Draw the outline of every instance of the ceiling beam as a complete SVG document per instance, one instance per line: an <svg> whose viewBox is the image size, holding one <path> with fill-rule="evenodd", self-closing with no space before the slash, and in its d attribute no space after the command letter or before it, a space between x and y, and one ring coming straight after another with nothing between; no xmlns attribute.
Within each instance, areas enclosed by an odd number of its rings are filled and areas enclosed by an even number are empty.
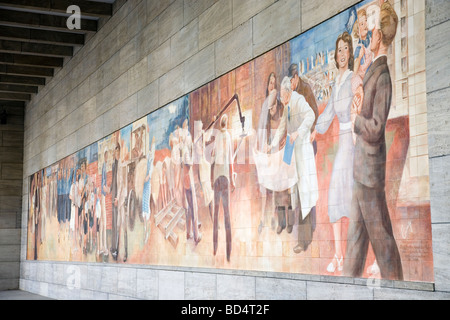
<svg viewBox="0 0 450 320"><path fill-rule="evenodd" d="M54 76L56 68L62 68L66 57L73 57L77 49L85 44L86 39L96 33L113 14L126 0L120 0L116 3L85 0L0 0L0 106L23 108L32 97L39 92L41 86L45 86L48 79ZM81 29L70 30L67 26L68 19L72 16L72 12L67 12L68 8L74 5L81 9Z"/></svg>
<svg viewBox="0 0 450 320"><path fill-rule="evenodd" d="M48 44L38 43L25 42L6 40L0 40L0 52L17 53L33 54L49 56L66 57L73 57L73 47Z"/></svg>
<svg viewBox="0 0 450 320"><path fill-rule="evenodd" d="M17 54L5 53L0 53L0 63L18 65L30 66L53 67L63 67L64 63L64 59L62 58L42 56L32 55Z"/></svg>
<svg viewBox="0 0 450 320"><path fill-rule="evenodd" d="M51 44L65 44L76 45L80 46L84 45L85 38L84 34L80 34L67 32L52 31L35 29L25 28L6 26L0 26L0 39L15 40L22 40L32 42L44 43Z"/></svg>
<svg viewBox="0 0 450 320"><path fill-rule="evenodd" d="M93 1L79 0L14 0L1 0L0 3L1 6L6 6L24 9L28 9L66 13L69 6L76 5L80 8L82 16L104 17L108 16L112 16L113 12L113 5L109 3L95 2Z"/></svg>
<svg viewBox="0 0 450 320"><path fill-rule="evenodd" d="M0 83L0 91L7 92L27 93L34 93L34 94L38 93L39 89L37 86L16 85L12 84L6 84Z"/></svg>
<svg viewBox="0 0 450 320"><path fill-rule="evenodd" d="M25 102L21 101L13 101L5 99L0 99L0 107L5 107L20 108L24 108L25 106Z"/></svg>
<svg viewBox="0 0 450 320"><path fill-rule="evenodd" d="M45 78L37 77L19 76L7 75L0 74L0 83L8 84L12 84L33 85L45 85L46 81L46 79Z"/></svg>
<svg viewBox="0 0 450 320"><path fill-rule="evenodd" d="M0 92L0 99L8 100L25 101L23 100L27 101L31 100L31 96L30 94L16 93Z"/></svg>
<svg viewBox="0 0 450 320"><path fill-rule="evenodd" d="M33 13L34 12L28 12L13 10L0 9L0 20L3 25L12 25L26 27L32 27L49 30L60 31L68 31L67 22L67 17L57 15ZM98 24L96 20L81 19L80 24L81 29L71 31L78 32L97 32Z"/></svg>
<svg viewBox="0 0 450 320"><path fill-rule="evenodd" d="M2 64L0 62L0 74L13 75L39 76L40 77L53 77L54 73L54 70L50 68L35 67L25 66L21 66Z"/></svg>
<svg viewBox="0 0 450 320"><path fill-rule="evenodd" d="M4 84L0 83L0 91L7 92L27 93L38 93L39 88L36 86L12 85L14 84Z"/></svg>

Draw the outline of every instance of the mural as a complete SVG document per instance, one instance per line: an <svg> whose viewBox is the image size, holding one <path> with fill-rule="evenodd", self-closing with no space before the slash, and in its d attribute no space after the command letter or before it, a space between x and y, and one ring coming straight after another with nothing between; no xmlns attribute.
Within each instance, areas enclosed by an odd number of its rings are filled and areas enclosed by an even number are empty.
<svg viewBox="0 0 450 320"><path fill-rule="evenodd" d="M433 282L429 196L426 132L420 130L419 119L426 111L421 98L425 91L424 68L415 63L424 53L424 42L408 46L408 10L406 0L391 5L386 1L366 0L297 37L84 149L30 176L27 259L38 260L138 264L268 271Z"/></svg>

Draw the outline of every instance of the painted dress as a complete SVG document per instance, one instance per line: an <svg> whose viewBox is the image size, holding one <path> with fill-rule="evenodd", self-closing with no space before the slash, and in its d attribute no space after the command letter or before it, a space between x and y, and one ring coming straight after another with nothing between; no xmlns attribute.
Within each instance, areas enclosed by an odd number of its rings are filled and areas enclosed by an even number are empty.
<svg viewBox="0 0 450 320"><path fill-rule="evenodd" d="M332 90L331 96L323 113L319 116L316 127L318 133L323 134L328 130L335 116L337 116L339 123L339 144L337 153L333 164L333 168L330 183L328 197L328 213L331 223L335 223L343 217L349 217L350 213L352 196L353 182L353 167L354 147L351 120L351 108L353 96L352 85L353 71L347 70L342 77L342 79L337 78Z"/></svg>

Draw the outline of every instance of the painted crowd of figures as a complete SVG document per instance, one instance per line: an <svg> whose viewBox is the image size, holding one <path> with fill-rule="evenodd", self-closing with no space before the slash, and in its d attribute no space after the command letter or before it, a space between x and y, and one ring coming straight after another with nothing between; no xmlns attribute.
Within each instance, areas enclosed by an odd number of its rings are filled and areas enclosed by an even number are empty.
<svg viewBox="0 0 450 320"><path fill-rule="evenodd" d="M396 34L398 18L388 1L375 4L375 16L370 16L363 8L357 15L358 42L355 48L352 35L344 31L336 40L334 60L337 73L325 110L319 114L316 98L309 84L302 79L298 64L292 64L287 74L278 79L274 72L268 76L266 95L257 124L257 154L273 155L291 148L294 162L288 164L296 175L289 185L272 187L261 182L264 174L258 166L259 189L262 196L258 232L272 220L276 233L291 232L297 223L298 229L298 242L292 249L297 255L307 249L313 238L319 192L315 157L317 153L316 135L326 134L336 116L339 124L339 144L334 160L328 194L328 216L333 229L335 253L326 270L331 273L339 270L352 277L362 276L370 243L376 258L373 268L379 270L384 279L403 279L401 260L393 233L385 196L386 152L385 129L392 99L392 84L387 62L387 51ZM227 113L213 119L215 126L204 130L202 121L195 121L193 136L189 130L187 118L169 134L170 155L156 161L156 142L148 126L134 132L136 137L130 160L121 155L124 146L119 139L113 142L114 148L101 150L103 161L100 177L89 175L87 160L70 157L59 163L58 169L48 174L46 170L37 173L30 180L30 227L35 240L34 259L38 258L37 243L43 243L47 219L55 215L61 227L59 236L69 233L73 248L88 253L95 249L97 254L118 260L120 248L124 262L128 258L127 233L130 227L130 208L138 207L144 226L144 243L148 242L153 218L172 207L185 219L186 238L197 244L202 241L201 223L198 212L200 206L208 208L213 224L213 255L218 251L219 209L223 212L226 241L226 258L230 260L232 249L232 228L230 196L236 186L235 153ZM107 200L109 196L112 207L111 237L109 242L107 235ZM350 220L347 236L343 235L341 221L344 216ZM273 200L273 212L266 209L269 194ZM201 183L201 195L196 193L195 179ZM108 180L107 163L112 163L111 178ZM149 136L150 143L145 148L145 133ZM344 240L347 242L345 253L341 245ZM118 245L122 238L124 246Z"/></svg>

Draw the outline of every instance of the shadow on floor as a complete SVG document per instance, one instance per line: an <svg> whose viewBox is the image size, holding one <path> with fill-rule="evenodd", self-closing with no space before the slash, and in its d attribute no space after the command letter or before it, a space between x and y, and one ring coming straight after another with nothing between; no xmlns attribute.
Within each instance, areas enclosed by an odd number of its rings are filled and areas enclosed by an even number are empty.
<svg viewBox="0 0 450 320"><path fill-rule="evenodd" d="M0 291L0 300L53 300L53 299L35 294L20 290L8 290L6 291Z"/></svg>

